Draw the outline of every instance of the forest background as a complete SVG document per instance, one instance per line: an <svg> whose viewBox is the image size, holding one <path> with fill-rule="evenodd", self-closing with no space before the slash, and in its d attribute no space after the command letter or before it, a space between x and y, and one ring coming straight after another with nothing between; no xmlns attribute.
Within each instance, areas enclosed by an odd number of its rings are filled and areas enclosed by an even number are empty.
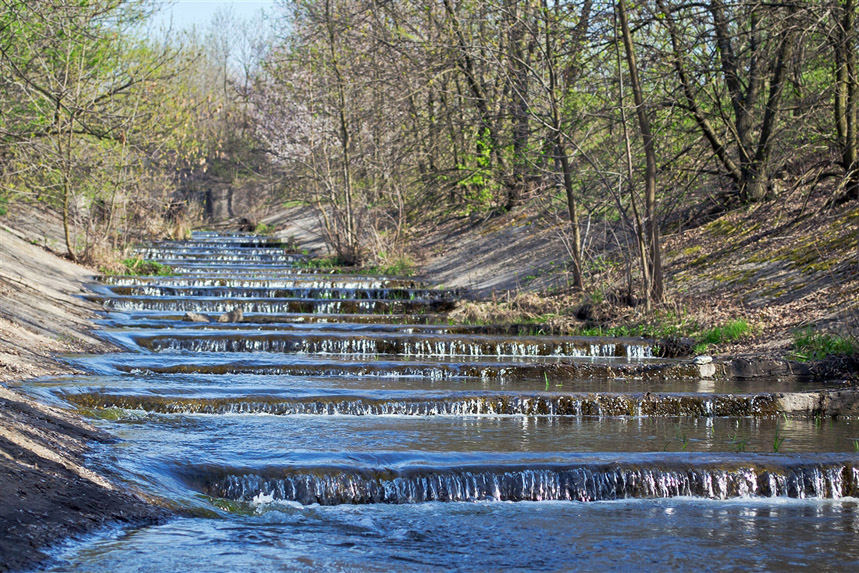
<svg viewBox="0 0 859 573"><path fill-rule="evenodd" d="M678 272L666 285L665 250L699 274L725 262L702 250L702 228L727 251L753 247L773 220L773 205L790 216L778 219L779 238L791 241L741 263L792 267L808 284L822 276L837 287L838 319L855 342L855 305L848 304L859 266L859 164L856 0L788 1L678 1L420 0L286 0L266 15L242 19L224 10L207 26L186 31L160 30L153 24L160 3L144 0L0 0L0 214L34 203L48 207L63 218L65 253L74 260L110 269L135 240L186 235L189 228L242 218L244 227L265 232L264 217L294 206L312 209L335 263L407 268L439 221L461 220L484 226L511 225L525 216L553 229L563 248L563 285L568 293L584 293L590 306L607 299L645 312L679 310ZM723 271L724 283L761 278L740 265L737 277ZM574 313L593 314L579 301Z"/></svg>

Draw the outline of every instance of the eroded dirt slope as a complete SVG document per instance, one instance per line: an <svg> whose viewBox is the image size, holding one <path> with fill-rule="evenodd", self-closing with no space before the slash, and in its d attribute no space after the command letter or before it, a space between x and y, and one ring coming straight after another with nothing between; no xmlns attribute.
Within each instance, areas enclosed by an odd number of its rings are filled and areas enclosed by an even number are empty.
<svg viewBox="0 0 859 573"><path fill-rule="evenodd" d="M135 524L155 521L164 517L164 511L120 489L86 466L84 456L90 443L109 438L70 413L37 403L0 386L0 512L0 571L15 570L32 566L45 559L44 548L77 534L82 534L111 523Z"/></svg>

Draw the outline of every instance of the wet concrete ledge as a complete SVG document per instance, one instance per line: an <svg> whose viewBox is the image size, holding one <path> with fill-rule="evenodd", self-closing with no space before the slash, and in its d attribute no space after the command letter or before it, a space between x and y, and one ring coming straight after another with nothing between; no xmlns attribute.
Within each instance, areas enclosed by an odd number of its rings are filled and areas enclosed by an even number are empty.
<svg viewBox="0 0 859 573"><path fill-rule="evenodd" d="M704 378L743 380L767 379L840 380L845 384L850 377L855 377L857 373L856 369L859 365L852 362L835 365L830 365L824 362L799 362L785 359L762 356L740 357L715 359L711 362L696 364L694 359L690 359L683 362L697 366L699 377Z"/></svg>
<svg viewBox="0 0 859 573"><path fill-rule="evenodd" d="M782 359L762 357L738 357L733 359L704 364L695 364L702 378L745 380L776 378L783 379L802 379L811 380L826 377L831 374L825 366L818 363L803 363ZM775 394L777 411L789 415L799 415L833 417L850 417L859 416L859 386L843 386L841 387L810 392L784 393ZM842 372L840 373L850 375L856 372Z"/></svg>
<svg viewBox="0 0 859 573"><path fill-rule="evenodd" d="M760 357L736 357L726 363L726 375L731 378L738 379L773 378L786 378L790 377L813 378L814 372L810 365L794 361L780 359Z"/></svg>
<svg viewBox="0 0 859 573"><path fill-rule="evenodd" d="M383 415L416 416L567 416L698 417L768 417L855 416L859 411L859 392L852 389L806 392L736 394L700 394L588 392L561 393L532 392L454 393L444 396L416 397L349 395L338 394L295 397L256 395L252 397L213 398L177 396L142 396L88 392L66 394L66 399L88 410L120 409L137 413L241 415L263 414L284 416L295 415L379 416Z"/></svg>
<svg viewBox="0 0 859 573"><path fill-rule="evenodd" d="M778 408L787 415L797 415L831 417L854 417L859 416L859 388L848 388L841 390L824 390L816 392L777 394Z"/></svg>

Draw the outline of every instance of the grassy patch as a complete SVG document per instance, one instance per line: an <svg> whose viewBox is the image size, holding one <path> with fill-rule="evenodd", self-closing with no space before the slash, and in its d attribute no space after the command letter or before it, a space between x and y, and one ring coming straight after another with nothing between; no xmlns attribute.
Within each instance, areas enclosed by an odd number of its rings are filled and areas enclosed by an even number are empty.
<svg viewBox="0 0 859 573"><path fill-rule="evenodd" d="M751 328L746 319L735 319L718 326L702 331L696 338L698 341L694 349L696 353L702 353L706 351L710 345L722 344L735 342L745 337L750 334Z"/></svg>
<svg viewBox="0 0 859 573"><path fill-rule="evenodd" d="M275 227L264 223L258 223L254 229L254 233L258 235L267 236L272 236L275 231Z"/></svg>
<svg viewBox="0 0 859 573"><path fill-rule="evenodd" d="M683 249L681 253L682 256L690 257L702 251L703 246L699 245L696 245Z"/></svg>
<svg viewBox="0 0 859 573"><path fill-rule="evenodd" d="M580 329L578 333L585 336L632 337L640 337L656 339L672 339L690 336L699 329L697 322L689 318L685 312L657 311L645 320L638 321L630 320L610 325L602 325Z"/></svg>
<svg viewBox="0 0 859 573"><path fill-rule="evenodd" d="M161 276L166 276L174 273L171 267L155 261L151 261L135 258L131 258L121 261L127 270L127 274Z"/></svg>
<svg viewBox="0 0 859 573"><path fill-rule="evenodd" d="M288 209L298 207L302 207L311 205L307 201L294 199L292 200L283 201L282 206L283 208Z"/></svg>
<svg viewBox="0 0 859 573"><path fill-rule="evenodd" d="M801 361L816 360L822 360L830 356L851 356L859 354L859 343L856 339L844 337L837 335L817 332L810 328L806 328L794 333L794 358Z"/></svg>
<svg viewBox="0 0 859 573"><path fill-rule="evenodd" d="M715 237L728 237L736 234L740 231L737 223L730 221L725 218L719 218L706 225L706 229L710 231Z"/></svg>
<svg viewBox="0 0 859 573"><path fill-rule="evenodd" d="M128 258L121 261L119 268L103 267L99 268L104 275L128 275L151 276L168 276L173 274L173 269L169 266L154 261L150 261L139 258Z"/></svg>
<svg viewBox="0 0 859 573"><path fill-rule="evenodd" d="M388 264L373 266L363 269L367 274L372 274L403 276L411 276L415 274L415 266L412 260L408 256L403 256L389 262Z"/></svg>
<svg viewBox="0 0 859 573"><path fill-rule="evenodd" d="M323 257L303 259L296 262L296 266L300 268L327 269L331 269L336 271L339 264L337 257L331 256L333 257Z"/></svg>
<svg viewBox="0 0 859 573"><path fill-rule="evenodd" d="M339 260L335 255L330 257L323 257L299 260L296 265L301 268L326 269L333 273L338 273L351 274L358 273L370 275L384 275L411 276L415 274L415 267L413 262L406 256L396 259L387 264L376 265L364 267L355 267L343 268Z"/></svg>

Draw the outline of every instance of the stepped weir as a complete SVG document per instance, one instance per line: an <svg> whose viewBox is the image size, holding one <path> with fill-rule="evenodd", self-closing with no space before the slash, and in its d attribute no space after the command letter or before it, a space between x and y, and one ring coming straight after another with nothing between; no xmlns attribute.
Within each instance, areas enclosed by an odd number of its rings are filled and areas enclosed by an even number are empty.
<svg viewBox="0 0 859 573"><path fill-rule="evenodd" d="M121 537L98 538L71 545L59 557L63 567L97 571L136 570L138 566L171 567L186 558L204 570L527 569L683 568L722 563L728 568L851 567L859 563L859 422L850 411L826 410L831 391L822 383L798 378L739 380L701 369L691 358L661 359L655 342L642 339L524 335L510 326L451 324L446 315L464 293L412 278L365 275L313 267L274 238L197 231L190 240L141 246L140 256L170 266L171 276L101 276L87 298L104 306L101 334L124 351L66 359L89 374L35 382L28 391L82 412L118 439L99 447L94 463L111 466L134 488L167 501L180 517Z"/></svg>

